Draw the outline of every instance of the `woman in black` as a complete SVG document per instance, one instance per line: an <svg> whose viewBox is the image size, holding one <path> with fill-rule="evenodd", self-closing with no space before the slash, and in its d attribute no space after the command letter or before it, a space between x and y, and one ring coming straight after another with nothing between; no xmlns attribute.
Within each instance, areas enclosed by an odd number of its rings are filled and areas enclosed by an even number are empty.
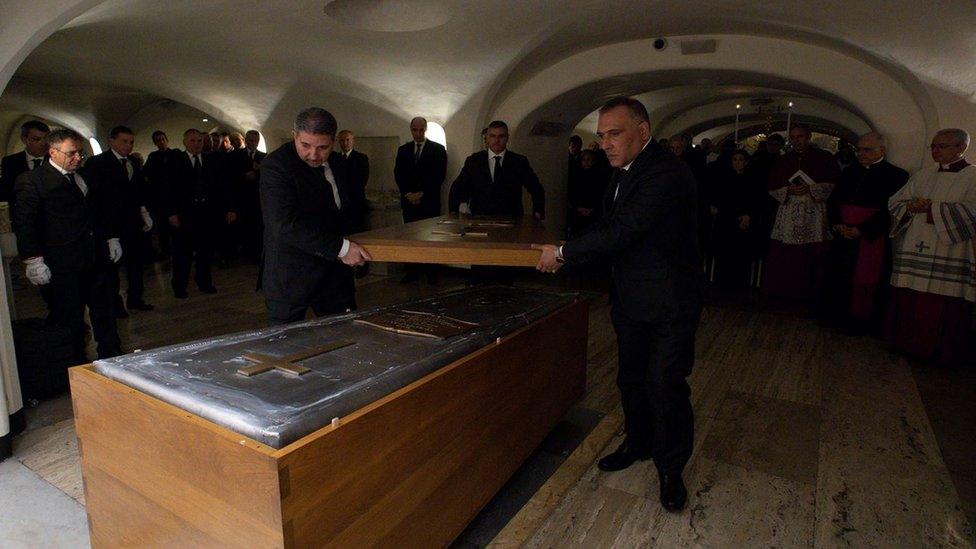
<svg viewBox="0 0 976 549"><path fill-rule="evenodd" d="M716 283L725 287L748 287L750 283L752 263L758 256L761 244L762 234L758 229L762 226L760 217L764 208L766 193L764 182L749 167L749 154L740 148L733 153L730 168L718 171L718 176L712 184L718 209L714 234L716 263L715 270Z"/></svg>
<svg viewBox="0 0 976 549"><path fill-rule="evenodd" d="M570 237L575 237L584 232L601 218L602 210L602 199L609 181L610 171L597 151L587 149L582 151L580 162L581 169L568 190L568 231Z"/></svg>

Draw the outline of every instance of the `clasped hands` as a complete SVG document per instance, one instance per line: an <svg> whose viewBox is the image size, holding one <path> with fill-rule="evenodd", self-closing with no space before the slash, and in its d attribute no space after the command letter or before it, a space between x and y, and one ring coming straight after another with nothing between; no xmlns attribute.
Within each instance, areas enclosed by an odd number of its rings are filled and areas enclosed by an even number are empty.
<svg viewBox="0 0 976 549"><path fill-rule="evenodd" d="M932 203L930 199L921 197L913 197L908 203L907 208L910 213L927 213L930 209Z"/></svg>
<svg viewBox="0 0 976 549"><path fill-rule="evenodd" d="M802 184L790 184L788 189L788 193L792 195L805 195L810 193L810 189L809 185L800 183Z"/></svg>
<svg viewBox="0 0 976 549"><path fill-rule="evenodd" d="M857 227L844 224L836 224L832 227L834 231L842 236L846 239L850 240L858 238L862 235Z"/></svg>
<svg viewBox="0 0 976 549"><path fill-rule="evenodd" d="M424 194L423 192L419 191L417 192L412 192L404 194L404 198L410 203L414 205L419 205Z"/></svg>

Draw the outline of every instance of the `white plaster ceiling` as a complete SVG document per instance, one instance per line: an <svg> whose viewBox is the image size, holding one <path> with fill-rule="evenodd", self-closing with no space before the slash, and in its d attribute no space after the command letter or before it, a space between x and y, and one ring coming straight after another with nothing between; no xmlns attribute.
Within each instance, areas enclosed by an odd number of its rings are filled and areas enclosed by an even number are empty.
<svg viewBox="0 0 976 549"><path fill-rule="evenodd" d="M683 0L679 2L658 0L497 0L335 0L258 1L254 0L108 0L97 5L43 42L20 67L0 101L0 108L9 108L8 97L16 100L17 109L29 113L33 102L40 111L98 108L97 118L131 116L163 97L183 102L237 127L261 126L276 116L292 116L294 104L313 102L329 107L342 104L360 126L378 131L418 114L443 122L473 103L495 104L530 76L570 54L600 45L638 38L684 34L761 34L827 45L875 64L909 70L921 81L958 94L973 95L976 83L976 1L856 0ZM771 85L758 78L742 84L759 88ZM106 108L107 95L116 99ZM98 121L110 125L124 120Z"/></svg>

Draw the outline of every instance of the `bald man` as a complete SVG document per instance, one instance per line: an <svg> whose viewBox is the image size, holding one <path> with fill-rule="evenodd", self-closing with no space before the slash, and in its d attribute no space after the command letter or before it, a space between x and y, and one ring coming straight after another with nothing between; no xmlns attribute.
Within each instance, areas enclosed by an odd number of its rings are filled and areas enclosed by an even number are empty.
<svg viewBox="0 0 976 549"><path fill-rule="evenodd" d="M846 168L828 201L828 218L833 234L821 313L822 319L847 333L870 333L878 330L891 271L890 242L888 236L890 221L887 205L889 198L909 180L907 171L889 163L886 158L886 138L878 132L871 132L860 137L856 149L857 163Z"/></svg>

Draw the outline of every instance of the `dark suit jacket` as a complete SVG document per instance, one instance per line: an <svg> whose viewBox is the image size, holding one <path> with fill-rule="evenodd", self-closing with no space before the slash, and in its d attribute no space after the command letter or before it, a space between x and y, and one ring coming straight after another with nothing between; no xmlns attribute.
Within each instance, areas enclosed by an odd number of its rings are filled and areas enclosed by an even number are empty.
<svg viewBox="0 0 976 549"><path fill-rule="evenodd" d="M414 163L415 142L411 141L398 148L394 171L395 180L401 195L401 205L403 209L404 221L408 222L441 215L441 187L446 175L447 159L446 150L443 146L428 139L425 144L418 162ZM405 200L404 195L413 192L424 192L420 205L414 205Z"/></svg>
<svg viewBox="0 0 976 549"><path fill-rule="evenodd" d="M168 217L172 215L180 216L181 226L187 222L195 205L203 204L214 216L223 215L228 211L227 189L221 185L220 175L222 167L221 160L205 153L201 153L203 161L202 177L199 188L190 158L184 151L173 151L166 164L161 195L162 203L162 214ZM164 218L161 222L167 222Z"/></svg>
<svg viewBox="0 0 976 549"><path fill-rule="evenodd" d="M526 189L532 197L533 213L545 214L545 192L527 158L510 150L506 151L502 163L504 181L500 184L493 183L488 161L488 150L483 150L469 156L465 161L464 166L452 185L449 199L450 211L457 212L461 203L467 202L473 215L522 215L524 211L522 203L522 187Z"/></svg>
<svg viewBox="0 0 976 549"><path fill-rule="evenodd" d="M608 260L612 263L613 306L630 319L638 321L658 321L685 318L699 313L701 306L701 265L697 241L697 201L695 180L687 165L653 141L636 158L628 171L617 170L607 192L609 206L606 214L591 231L564 244L563 255L568 264L591 260ZM619 188L616 200L611 202L615 188Z"/></svg>
<svg viewBox="0 0 976 549"><path fill-rule="evenodd" d="M345 303L351 300L354 292L353 270L338 260L343 235L348 229L348 220L336 206L331 187L321 170L310 167L299 157L293 143L287 143L267 156L262 165L260 193L264 227L264 256L261 286L267 299L298 305L308 305L317 296L328 296L336 303ZM342 163L333 158L330 163L344 206L348 201Z"/></svg>
<svg viewBox="0 0 976 549"><path fill-rule="evenodd" d="M15 182L19 175L29 170L26 153L25 151L21 151L4 157L0 161L0 201L6 201L12 204L15 200Z"/></svg>
<svg viewBox="0 0 976 549"><path fill-rule="evenodd" d="M352 224L349 229L351 233L366 231L367 224L368 203L366 197L366 188L369 177L369 163L368 156L354 149L348 157L339 152L334 152L346 173L347 192L351 201L348 216Z"/></svg>
<svg viewBox="0 0 976 549"><path fill-rule="evenodd" d="M143 223L140 213L140 208L146 206L146 192L144 176L141 169L137 164L133 164L133 175L130 181L127 172L110 149L100 154L92 157L85 163L86 173L89 177L98 179L100 185L104 186L107 198L118 216L119 228L125 236L140 235Z"/></svg>
<svg viewBox="0 0 976 549"><path fill-rule="evenodd" d="M246 148L243 148L229 152L226 157L227 175L231 187L227 190L229 198L228 207L234 207L234 211L252 213L258 210L258 192L260 173L254 166L261 163L267 154L256 150L252 160ZM248 180L247 175L252 172L256 174L256 179Z"/></svg>
<svg viewBox="0 0 976 549"><path fill-rule="evenodd" d="M84 169L78 170L88 187L87 195L46 161L39 167L21 176L16 184L17 207L13 222L20 254L23 259L42 255L53 274L87 271L99 266L109 266L107 239L120 237L106 187L97 177L90 177Z"/></svg>

